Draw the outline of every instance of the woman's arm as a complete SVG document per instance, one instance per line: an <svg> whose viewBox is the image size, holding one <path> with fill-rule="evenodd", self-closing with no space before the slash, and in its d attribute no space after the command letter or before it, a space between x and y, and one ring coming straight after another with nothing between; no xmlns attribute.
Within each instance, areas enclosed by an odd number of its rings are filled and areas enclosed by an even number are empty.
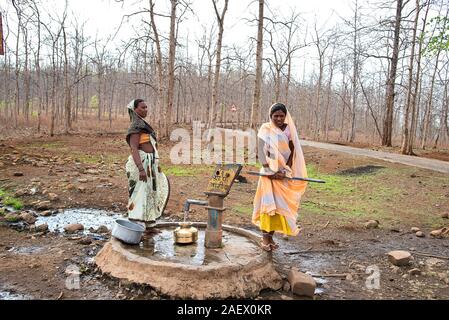
<svg viewBox="0 0 449 320"><path fill-rule="evenodd" d="M264 150L264 147L265 143L262 139L258 137L258 149L257 147L258 153L258 158L260 163L261 163L264 168L269 168L269 164L268 164Z"/></svg>
<svg viewBox="0 0 449 320"><path fill-rule="evenodd" d="M289 146L291 153L288 160L286 164L291 168L292 164L293 157L294 153L294 146L293 141L290 140L289 142Z"/></svg>
<svg viewBox="0 0 449 320"><path fill-rule="evenodd" d="M140 134L132 134L130 137L131 154L136 165L139 171L139 180L142 181L146 182L147 180L147 176L143 166L142 161L139 154L139 146Z"/></svg>

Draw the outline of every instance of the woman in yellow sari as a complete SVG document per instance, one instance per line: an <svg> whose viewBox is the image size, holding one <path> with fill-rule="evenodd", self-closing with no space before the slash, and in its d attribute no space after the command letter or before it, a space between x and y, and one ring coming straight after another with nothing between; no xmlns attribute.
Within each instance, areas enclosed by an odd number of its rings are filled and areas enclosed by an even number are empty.
<svg viewBox="0 0 449 320"><path fill-rule="evenodd" d="M295 236L300 232L296 223L301 197L305 191L308 182L286 179L293 177L307 177L305 162L296 127L285 105L277 103L271 106L269 114L271 121L263 124L258 132L259 146L259 159L263 166L260 173L264 175L259 178L257 190L255 195L252 222L260 228L263 234L262 248L269 252L279 247L273 240L274 231L280 232L288 236Z"/></svg>

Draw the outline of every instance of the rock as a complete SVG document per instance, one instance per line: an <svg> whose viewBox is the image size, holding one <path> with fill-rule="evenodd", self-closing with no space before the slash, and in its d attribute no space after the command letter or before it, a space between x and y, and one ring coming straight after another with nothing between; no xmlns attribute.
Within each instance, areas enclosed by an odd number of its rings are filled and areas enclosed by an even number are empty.
<svg viewBox="0 0 449 320"><path fill-rule="evenodd" d="M52 215L52 211L50 210L45 210L47 211L43 211L38 214L41 216L46 217Z"/></svg>
<svg viewBox="0 0 449 320"><path fill-rule="evenodd" d="M364 224L365 228L367 229L371 229L378 228L379 222L380 221L374 220L370 220Z"/></svg>
<svg viewBox="0 0 449 320"><path fill-rule="evenodd" d="M421 270L417 268L413 268L415 269L412 269L408 271L409 275L413 276L414 275L419 275L421 274Z"/></svg>
<svg viewBox="0 0 449 320"><path fill-rule="evenodd" d="M34 224L36 221L36 219L33 214L32 214L28 212L23 212L20 214L21 220L23 220L29 224Z"/></svg>
<svg viewBox="0 0 449 320"><path fill-rule="evenodd" d="M15 172L14 171L13 176L20 177L18 176L22 176L25 175L21 172Z"/></svg>
<svg viewBox="0 0 449 320"><path fill-rule="evenodd" d="M418 231L414 234L418 237L425 237L425 235L422 231Z"/></svg>
<svg viewBox="0 0 449 320"><path fill-rule="evenodd" d="M411 232L415 233L421 230L419 229L421 228L416 227L412 227L411 230Z"/></svg>
<svg viewBox="0 0 449 320"><path fill-rule="evenodd" d="M13 213L9 213L5 215L5 219L8 223L9 222L13 223L21 221L21 217L17 214Z"/></svg>
<svg viewBox="0 0 449 320"><path fill-rule="evenodd" d="M87 183L88 181L88 179L84 178L80 178L79 177L78 182L83 183Z"/></svg>
<svg viewBox="0 0 449 320"><path fill-rule="evenodd" d="M409 264L412 257L410 253L406 251L396 250L398 251L392 251L388 253L388 258L391 263L396 266L403 266Z"/></svg>
<svg viewBox="0 0 449 320"><path fill-rule="evenodd" d="M90 245L92 243L92 239L88 237L85 237L78 241L79 244L86 245Z"/></svg>
<svg viewBox="0 0 449 320"><path fill-rule="evenodd" d="M84 193L87 189L87 188L82 186L78 186L78 188L77 188L79 192Z"/></svg>
<svg viewBox="0 0 449 320"><path fill-rule="evenodd" d="M291 269L288 275L288 280L290 284L292 292L297 295L302 296L313 297L315 292L316 286L316 282L311 276L304 273L300 272L296 269Z"/></svg>
<svg viewBox="0 0 449 320"><path fill-rule="evenodd" d="M444 230L442 230L446 228L441 228L443 229L434 230L430 232L430 235L433 237L437 238L441 238Z"/></svg>
<svg viewBox="0 0 449 320"><path fill-rule="evenodd" d="M50 193L49 192L48 197L50 200L51 201L55 201L59 199L58 195L54 193Z"/></svg>
<svg viewBox="0 0 449 320"><path fill-rule="evenodd" d="M68 233L74 233L78 231L84 230L84 226L81 224L69 224L64 227L64 230Z"/></svg>
<svg viewBox="0 0 449 320"><path fill-rule="evenodd" d="M98 175L99 173L99 171L94 169L90 169L86 170L86 173L89 174Z"/></svg>
<svg viewBox="0 0 449 320"><path fill-rule="evenodd" d="M347 274L346 276L346 280L349 281L353 281L353 276L351 274Z"/></svg>
<svg viewBox="0 0 449 320"><path fill-rule="evenodd" d="M285 281L283 287L283 291L288 292L290 291L291 287L289 282L287 281Z"/></svg>
<svg viewBox="0 0 449 320"><path fill-rule="evenodd" d="M448 219L449 217L449 213L446 212L446 213L441 214L441 218L443 218Z"/></svg>
<svg viewBox="0 0 449 320"><path fill-rule="evenodd" d="M48 225L46 223L36 226L36 231L39 232L46 232L50 229L48 229Z"/></svg>
<svg viewBox="0 0 449 320"><path fill-rule="evenodd" d="M41 211L47 210L50 209L50 205L51 205L50 201L39 201L35 206L35 208Z"/></svg>
<svg viewBox="0 0 449 320"><path fill-rule="evenodd" d="M104 234L109 233L109 229L106 226L102 225L97 229L96 228L95 233Z"/></svg>

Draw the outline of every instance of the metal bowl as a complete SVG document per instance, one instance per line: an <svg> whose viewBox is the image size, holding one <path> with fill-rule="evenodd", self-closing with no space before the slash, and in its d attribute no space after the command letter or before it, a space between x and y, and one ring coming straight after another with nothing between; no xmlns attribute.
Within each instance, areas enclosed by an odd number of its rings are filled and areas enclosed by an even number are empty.
<svg viewBox="0 0 449 320"><path fill-rule="evenodd" d="M143 234L145 230L145 227L136 223L127 220L121 219L116 219L112 232L112 236L126 243L131 244L139 244L141 240Z"/></svg>

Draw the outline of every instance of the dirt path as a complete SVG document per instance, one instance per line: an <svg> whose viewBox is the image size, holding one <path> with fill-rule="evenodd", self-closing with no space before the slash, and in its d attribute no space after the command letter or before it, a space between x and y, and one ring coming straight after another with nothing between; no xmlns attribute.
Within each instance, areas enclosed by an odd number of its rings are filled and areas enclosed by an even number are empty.
<svg viewBox="0 0 449 320"><path fill-rule="evenodd" d="M442 161L438 160L398 154L384 152L338 145L318 142L303 140L301 140L301 145L334 151L348 153L352 155L364 156L378 159L391 162L399 163L411 166L427 169L444 173L449 173L449 162Z"/></svg>

